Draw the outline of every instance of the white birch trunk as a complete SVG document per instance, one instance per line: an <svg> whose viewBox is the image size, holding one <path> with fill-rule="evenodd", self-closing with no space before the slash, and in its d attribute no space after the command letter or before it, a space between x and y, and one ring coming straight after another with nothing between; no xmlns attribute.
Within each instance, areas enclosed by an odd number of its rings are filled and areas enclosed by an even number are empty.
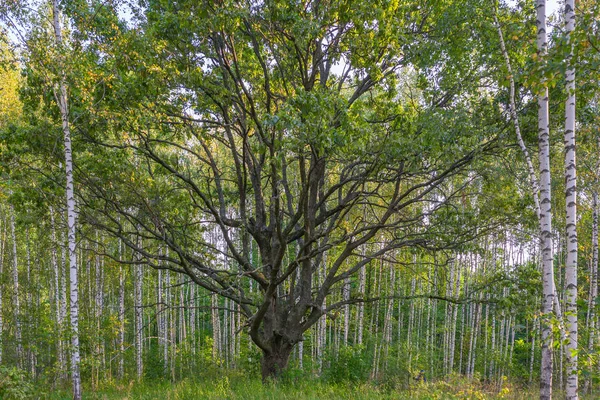
<svg viewBox="0 0 600 400"><path fill-rule="evenodd" d="M594 349L595 339L597 335L596 330L596 323L595 306L597 301L598 289L598 194L595 190L592 195L593 199L592 208L592 259L590 269L590 292L588 304L588 330L589 334L588 343L588 354L590 365L593 365L592 358ZM588 393L591 385L590 376L589 374L585 381L584 389L584 393Z"/></svg>
<svg viewBox="0 0 600 400"><path fill-rule="evenodd" d="M552 399L552 384L553 356L552 351L553 345L551 321L553 306L555 299L553 261L553 252L551 196L550 157L549 128L549 115L548 92L547 84L542 80L543 87L537 96L538 108L539 161L540 175L540 215L543 294L542 305L542 350L540 384L540 400L548 400ZM547 49L546 0L536 0L537 16L537 45L538 55L541 59L546 57Z"/></svg>
<svg viewBox="0 0 600 400"><path fill-rule="evenodd" d="M189 287L190 298L189 302L191 303L191 307L189 311L189 333L191 337L191 341L190 341L192 357L193 358L192 362L195 362L196 344L196 298L196 294L195 292L196 288L193 282Z"/></svg>
<svg viewBox="0 0 600 400"><path fill-rule="evenodd" d="M66 183L66 193L67 211L70 284L71 356L71 370L73 386L73 398L77 400L81 399L80 359L79 340L79 316L78 281L78 270L76 248L76 217L73 174L72 150L67 91L66 84L66 78L63 68L59 65L60 75L59 87L54 95L60 110L64 143ZM58 0L52 0L53 20L56 43L60 50L63 45L58 4Z"/></svg>
<svg viewBox="0 0 600 400"><path fill-rule="evenodd" d="M63 316L61 312L61 301L60 278L60 271L58 263L57 249L58 243L57 239L54 212L53 208L50 206L51 228L52 247L51 252L51 260L54 274L55 298L56 316L57 352L58 374L62 377L63 373L66 369L64 352L63 347L63 322L64 324Z"/></svg>
<svg viewBox="0 0 600 400"><path fill-rule="evenodd" d="M565 269L567 330L566 355L567 367L566 396L567 400L574 400L578 398L578 359L577 355L578 343L577 294L577 260L578 256L577 223L576 155L575 140L575 68L572 61L573 57L573 44L571 40L571 34L575 28L575 0L565 0L565 16L567 40L571 48L567 58L566 83L567 98L565 106L565 130L564 134L565 156L565 175L566 229L567 251Z"/></svg>
<svg viewBox="0 0 600 400"><path fill-rule="evenodd" d="M299 366L300 370L303 370L303 361L304 345L304 341L300 341L298 345L298 356Z"/></svg>
<svg viewBox="0 0 600 400"><path fill-rule="evenodd" d="M34 282L31 279L31 255L30 230L29 226L26 226L26 239L25 243L26 247L26 282L25 307L26 310L30 310L32 306L32 291L37 292ZM32 350L36 348L36 337L30 334L26 336L27 349L26 354L26 358L29 364L30 375L34 380L36 375L36 370L35 366L36 362L35 351ZM31 323L32 321L30 316L26 320L26 332L31 332L33 327Z"/></svg>
<svg viewBox="0 0 600 400"><path fill-rule="evenodd" d="M529 385L533 384L532 383L533 377L533 372L535 360L535 344L536 346L535 339L537 334L538 328L538 321L539 321L536 316L536 318L534 318L532 330L533 332L531 344L530 362L529 375Z"/></svg>
<svg viewBox="0 0 600 400"><path fill-rule="evenodd" d="M173 320L169 307L172 305L171 298L170 277L170 273L167 269L164 272L164 277L165 281L164 285L165 291L165 299L166 305L164 321L165 325L165 346L163 349L163 355L165 372L168 373L169 371L170 360L169 353L170 355L171 346L174 346L174 340L172 336L173 326L172 328ZM174 372L171 368L171 376L174 381ZM167 250L167 257L169 256L168 247Z"/></svg>
<svg viewBox="0 0 600 400"><path fill-rule="evenodd" d="M171 305L170 298L170 275L169 270L163 270L164 286L163 284L164 292L164 300L165 304L163 310L163 316L162 320L163 328L163 342L164 346L162 350L163 350L163 361L164 371L167 375L169 371L169 350L170 346L169 337L169 306ZM169 257L169 251L167 247L166 252L166 256Z"/></svg>
<svg viewBox="0 0 600 400"><path fill-rule="evenodd" d="M4 257L6 242L6 221L4 217L2 220L2 229L0 237L0 281L2 281L3 272L4 268ZM2 364L3 350L3 311L2 313L4 291L3 290L4 286L0 284L0 364Z"/></svg>
<svg viewBox="0 0 600 400"><path fill-rule="evenodd" d="M67 319L67 313L68 315L67 306L67 267L67 254L69 248L65 247L66 239L64 232L61 232L60 238L61 248L61 264L59 265L60 273L60 292L61 290L60 308L61 320L64 324ZM63 341L63 345L65 344L64 325L63 326L63 337L61 338Z"/></svg>
<svg viewBox="0 0 600 400"><path fill-rule="evenodd" d="M136 373L138 381L142 379L143 371L143 328L142 289L143 281L142 268L139 262L140 255L136 255L137 262L134 266L134 301L135 323L135 341L136 363Z"/></svg>
<svg viewBox="0 0 600 400"><path fill-rule="evenodd" d="M445 324L444 335L444 374L448 374L450 371L450 341L451 335L450 330L452 319L452 307L449 302L446 302ZM454 261L450 260L450 265L449 278L446 289L446 296L451 299L454 286L454 274L455 268ZM410 333L413 310L411 302L411 307L409 321L409 332L408 336L410 337ZM414 295L414 277L413 278L411 288L411 296ZM409 345L410 347L410 340Z"/></svg>
<svg viewBox="0 0 600 400"><path fill-rule="evenodd" d="M218 300L215 293L211 293L211 315L213 330L213 360L218 364L220 364L221 354L221 349L220 340L221 336L220 329L220 321L218 307Z"/></svg>
<svg viewBox="0 0 600 400"><path fill-rule="evenodd" d="M388 299L388 304L384 324L384 342L385 346L384 357L384 371L387 369L388 361L389 348L392 341L393 327L392 321L393 315L393 308L394 304L393 297L394 296L395 272L393 268L390 269L389 288L388 293L392 298Z"/></svg>
<svg viewBox="0 0 600 400"><path fill-rule="evenodd" d="M496 349L495 351L496 345L496 314L494 311L492 314L492 318L491 341L491 357L489 369L489 379L492 380L495 372L494 367L495 367Z"/></svg>
<svg viewBox="0 0 600 400"><path fill-rule="evenodd" d="M349 327L350 317L350 307L348 303L344 307L344 325L343 342L344 346L348 344ZM350 298L350 277L346 277L344 282L343 291L343 300L347 302Z"/></svg>
<svg viewBox="0 0 600 400"><path fill-rule="evenodd" d="M323 354L327 339L326 337L327 331L327 315L323 315L318 322L318 332L317 339L318 343L317 350L318 372L320 375L323 367ZM321 263L322 264L319 268L319 285L324 281L326 274L326 259L324 256ZM322 304L322 308L326 308L326 298Z"/></svg>
<svg viewBox="0 0 600 400"><path fill-rule="evenodd" d="M170 314L170 336L169 334L170 342L170 364L171 378L173 382L176 380L176 375L175 371L177 352L177 346L176 337L177 333L176 328L176 320L177 322L176 314L176 310L173 310ZM169 292L169 296L171 300L171 304L174 304L175 293L171 293Z"/></svg>
<svg viewBox="0 0 600 400"><path fill-rule="evenodd" d="M159 352L163 355L163 350L166 345L165 338L165 333L164 318L165 308L163 296L163 270L159 269L158 271L157 294L157 324L158 336ZM163 366L165 362L163 358Z"/></svg>
<svg viewBox="0 0 600 400"><path fill-rule="evenodd" d="M358 306L357 321L358 331L357 338L357 342L360 346L363 342L364 316L364 303L360 302ZM360 269L359 278L359 290L360 298L364 298L365 293L366 277L366 267L362 266Z"/></svg>
<svg viewBox="0 0 600 400"><path fill-rule="evenodd" d="M17 361L17 365L22 369L23 359L22 332L20 303L19 292L18 260L17 246L14 208L11 205L11 214L10 219L13 250L13 263L12 267L13 291L14 321L15 319L15 333Z"/></svg>
<svg viewBox="0 0 600 400"><path fill-rule="evenodd" d="M105 369L104 339L102 335L102 323L104 308L104 293L103 288L104 284L103 267L103 262L100 257L99 236L96 231L96 247L95 264L96 296L95 300L96 304L96 314L98 335L97 354L100 359L99 370L100 368Z"/></svg>
<svg viewBox="0 0 600 400"><path fill-rule="evenodd" d="M123 264L119 262L119 278L118 307L118 319L119 323L118 342L119 355L118 366L118 375L119 379L123 379L124 375L124 352L125 348L124 344L125 336L125 278L123 268ZM123 260L122 248L123 244L119 238L118 256L120 261Z"/></svg>
<svg viewBox="0 0 600 400"><path fill-rule="evenodd" d="M452 372L454 367L455 351L456 337L456 333L458 310L458 304L452 304L452 319L451 323L452 325L450 335L450 351L449 372ZM459 292L460 288L459 284L460 282L460 265L457 265L455 269L455 276L454 287L452 296L456 298L459 296Z"/></svg>

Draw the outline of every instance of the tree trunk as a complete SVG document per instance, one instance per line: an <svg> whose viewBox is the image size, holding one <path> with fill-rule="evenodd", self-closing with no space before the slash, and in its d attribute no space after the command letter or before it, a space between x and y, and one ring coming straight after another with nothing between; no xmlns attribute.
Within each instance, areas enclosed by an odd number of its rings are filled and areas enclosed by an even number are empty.
<svg viewBox="0 0 600 400"><path fill-rule="evenodd" d="M593 365L591 358L594 348L594 344L596 336L596 318L595 311L598 288L598 203L598 194L595 190L593 193L592 214L592 259L590 269L590 292L588 304L588 332L589 336L588 341L588 356L590 359L590 365ZM591 385L591 370L585 381L584 393L588 393Z"/></svg>
<svg viewBox="0 0 600 400"><path fill-rule="evenodd" d="M11 223L11 229L13 249L13 266L12 270L13 286L13 302L15 326L15 337L16 343L17 365L22 368L23 355L22 338L22 332L20 314L19 284L18 267L18 259L16 235L14 208L11 205L11 215L10 219Z"/></svg>
<svg viewBox="0 0 600 400"><path fill-rule="evenodd" d="M64 143L64 147L66 182L66 193L68 228L68 238L70 282L71 354L71 368L73 387L73 396L75 400L81 399L80 359L79 340L78 270L76 248L76 216L74 190L71 136L69 124L69 113L66 83L66 78L63 66L59 66L60 75L59 88L55 93L55 97L60 110ZM59 48L63 46L60 22L58 0L52 0L53 12L53 21L56 43Z"/></svg>
<svg viewBox="0 0 600 400"><path fill-rule="evenodd" d="M363 342L364 317L364 312L365 306L363 302L360 302L358 306L357 321L357 339L356 341L360 346ZM366 273L366 266L361 266L359 274L359 294L361 298L364 298L365 293Z"/></svg>
<svg viewBox="0 0 600 400"><path fill-rule="evenodd" d="M100 240L98 233L96 231L96 247L95 264L96 296L95 300L96 306L96 317L98 341L96 348L96 352L99 359L99 364L97 370L98 375L101 369L105 370L105 352L104 339L102 333L102 324L104 309L104 285L103 260L100 256L99 240ZM99 377L97 375L97 383Z"/></svg>
<svg viewBox="0 0 600 400"><path fill-rule="evenodd" d="M211 294L211 316L213 336L213 347L212 351L213 355L213 360L218 364L220 364L221 354L221 337L220 320L218 306L218 299L216 294Z"/></svg>
<svg viewBox="0 0 600 400"><path fill-rule="evenodd" d="M119 379L123 379L124 375L124 354L125 348L124 344L125 336L125 278L123 268L123 264L119 262L119 290L118 294L119 298L118 315L119 324L118 341L119 354L118 369L118 375ZM119 260L123 259L122 250L122 241L119 239Z"/></svg>
<svg viewBox="0 0 600 400"><path fill-rule="evenodd" d="M552 384L553 356L552 351L553 345L551 320L555 294L554 285L551 197L549 122L548 88L544 81L543 89L537 94L538 102L539 161L540 175L540 201L541 243L543 292L542 307L542 333L541 337L542 347L540 385L540 399L547 400L552 399ZM547 51L546 0L537 0L537 50L540 58L546 57Z"/></svg>
<svg viewBox="0 0 600 400"><path fill-rule="evenodd" d="M345 347L348 343L349 328L350 316L350 307L348 303L344 307L344 321L343 342ZM343 300L347 302L350 298L350 277L347 277L344 282L343 289Z"/></svg>
<svg viewBox="0 0 600 400"><path fill-rule="evenodd" d="M135 341L136 363L136 371L137 379L141 380L143 373L143 319L142 296L142 281L143 277L141 264L140 266L137 262L134 266L134 301L135 323ZM139 262L139 256L135 256L137 257Z"/></svg>
<svg viewBox="0 0 600 400"><path fill-rule="evenodd" d="M289 357L293 349L293 345L285 342L278 342L271 344L271 351L263 351L263 357L261 361L261 369L263 382L270 380L275 380L280 377L282 372L286 369L289 359Z"/></svg>
<svg viewBox="0 0 600 400"><path fill-rule="evenodd" d="M66 371L65 359L63 347L63 321L61 309L61 300L60 269L58 263L57 249L58 243L57 239L54 212L53 208L50 206L51 228L51 235L52 241L51 258L54 275L54 281L55 291L54 296L55 300L56 332L57 336L56 340L57 346L57 351L58 375L62 378L64 369Z"/></svg>
<svg viewBox="0 0 600 400"><path fill-rule="evenodd" d="M6 221L3 217L2 222L2 230L0 236L0 281L2 281L2 278L4 266L4 254L6 243ZM0 284L0 364L2 363L3 349L3 308L3 300L4 286Z"/></svg>
<svg viewBox="0 0 600 400"><path fill-rule="evenodd" d="M530 358L529 377L529 381L528 382L530 386L532 383L533 377L533 373L535 358L535 339L537 334L538 328L538 321L537 317L535 317L533 323L532 330L531 349Z"/></svg>
<svg viewBox="0 0 600 400"><path fill-rule="evenodd" d="M565 268L566 298L567 331L566 354L567 366L566 399L573 400L578 399L578 376L577 372L578 362L577 352L578 346L577 292L577 263L578 251L577 228L577 218L576 163L575 132L575 70L572 62L573 54L573 45L571 41L571 34L575 28L575 11L574 0L565 0L565 14L567 41L571 47L567 60L566 81L567 98L565 106L565 130L564 134L565 156L565 183L567 254Z"/></svg>

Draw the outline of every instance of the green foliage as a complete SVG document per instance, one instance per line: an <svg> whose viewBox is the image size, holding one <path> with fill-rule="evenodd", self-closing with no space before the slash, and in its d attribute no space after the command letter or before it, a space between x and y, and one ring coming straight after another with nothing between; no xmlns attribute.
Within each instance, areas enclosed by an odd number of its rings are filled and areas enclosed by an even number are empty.
<svg viewBox="0 0 600 400"><path fill-rule="evenodd" d="M366 382L369 378L369 374L372 362L366 347L361 345L347 346L340 347L338 352L329 351L326 356L324 361L327 367L324 371L323 378L326 382L337 384L348 382L356 383L361 382Z"/></svg>
<svg viewBox="0 0 600 400"><path fill-rule="evenodd" d="M25 372L15 367L8 367L4 365L0 365L0 398L7 400L20 400L31 399L34 395L34 386L29 380Z"/></svg>

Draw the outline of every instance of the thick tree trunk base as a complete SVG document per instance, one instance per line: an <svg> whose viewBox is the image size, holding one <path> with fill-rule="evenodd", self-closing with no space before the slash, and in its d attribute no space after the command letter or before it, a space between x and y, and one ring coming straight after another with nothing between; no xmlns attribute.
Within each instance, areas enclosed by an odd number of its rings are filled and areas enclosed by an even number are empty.
<svg viewBox="0 0 600 400"><path fill-rule="evenodd" d="M262 382L266 382L270 380L277 380L287 367L290 355L293 349L293 346L289 344L282 344L277 348L270 352L263 352L263 357L261 361Z"/></svg>

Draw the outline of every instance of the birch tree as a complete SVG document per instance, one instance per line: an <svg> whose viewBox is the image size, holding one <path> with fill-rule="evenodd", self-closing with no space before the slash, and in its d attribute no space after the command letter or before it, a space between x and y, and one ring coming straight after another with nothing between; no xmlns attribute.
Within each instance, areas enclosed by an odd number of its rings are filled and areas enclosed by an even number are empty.
<svg viewBox="0 0 600 400"><path fill-rule="evenodd" d="M71 329L70 333L71 341L71 371L73 386L73 396L75 400L81 400L80 356L79 341L79 307L78 274L76 239L76 217L73 170L72 146L69 116L68 97L66 83L66 75L62 61L58 60L59 80L58 86L54 93L55 99L59 107L64 138L64 148L66 183L66 193L68 232L69 273L70 289L70 313ZM58 0L52 0L53 23L56 45L59 52L65 50L62 36Z"/></svg>
<svg viewBox="0 0 600 400"><path fill-rule="evenodd" d="M543 289L542 308L542 331L541 340L542 350L540 384L540 399L545 400L550 400L552 396L552 374L553 368L552 361L553 357L552 320L552 314L555 297L553 259L552 219L551 200L550 155L549 120L549 111L548 88L543 77L541 77L541 86L537 91L538 117L539 162L540 174L540 212L542 272ZM546 0L537 0L536 5L537 42L538 58L544 60L547 55L547 45Z"/></svg>
<svg viewBox="0 0 600 400"><path fill-rule="evenodd" d="M21 314L19 286L19 274L18 267L19 263L18 259L17 242L16 232L15 213L14 207L11 206L10 218L12 241L12 272L13 294L14 319L15 327L16 352L17 360L17 364L21 369L23 366L23 352L22 335Z"/></svg>
<svg viewBox="0 0 600 400"><path fill-rule="evenodd" d="M564 135L565 157L565 175L566 233L567 250L565 270L566 300L567 334L566 354L567 358L567 368L566 399L578 399L578 330L577 307L577 268L578 250L577 227L577 187L576 164L575 129L575 67L573 61L573 45L571 35L575 28L575 0L566 0L564 12L566 25L567 45L570 46L569 53L566 60L567 66L565 78L566 84L567 98L565 106L565 128Z"/></svg>

